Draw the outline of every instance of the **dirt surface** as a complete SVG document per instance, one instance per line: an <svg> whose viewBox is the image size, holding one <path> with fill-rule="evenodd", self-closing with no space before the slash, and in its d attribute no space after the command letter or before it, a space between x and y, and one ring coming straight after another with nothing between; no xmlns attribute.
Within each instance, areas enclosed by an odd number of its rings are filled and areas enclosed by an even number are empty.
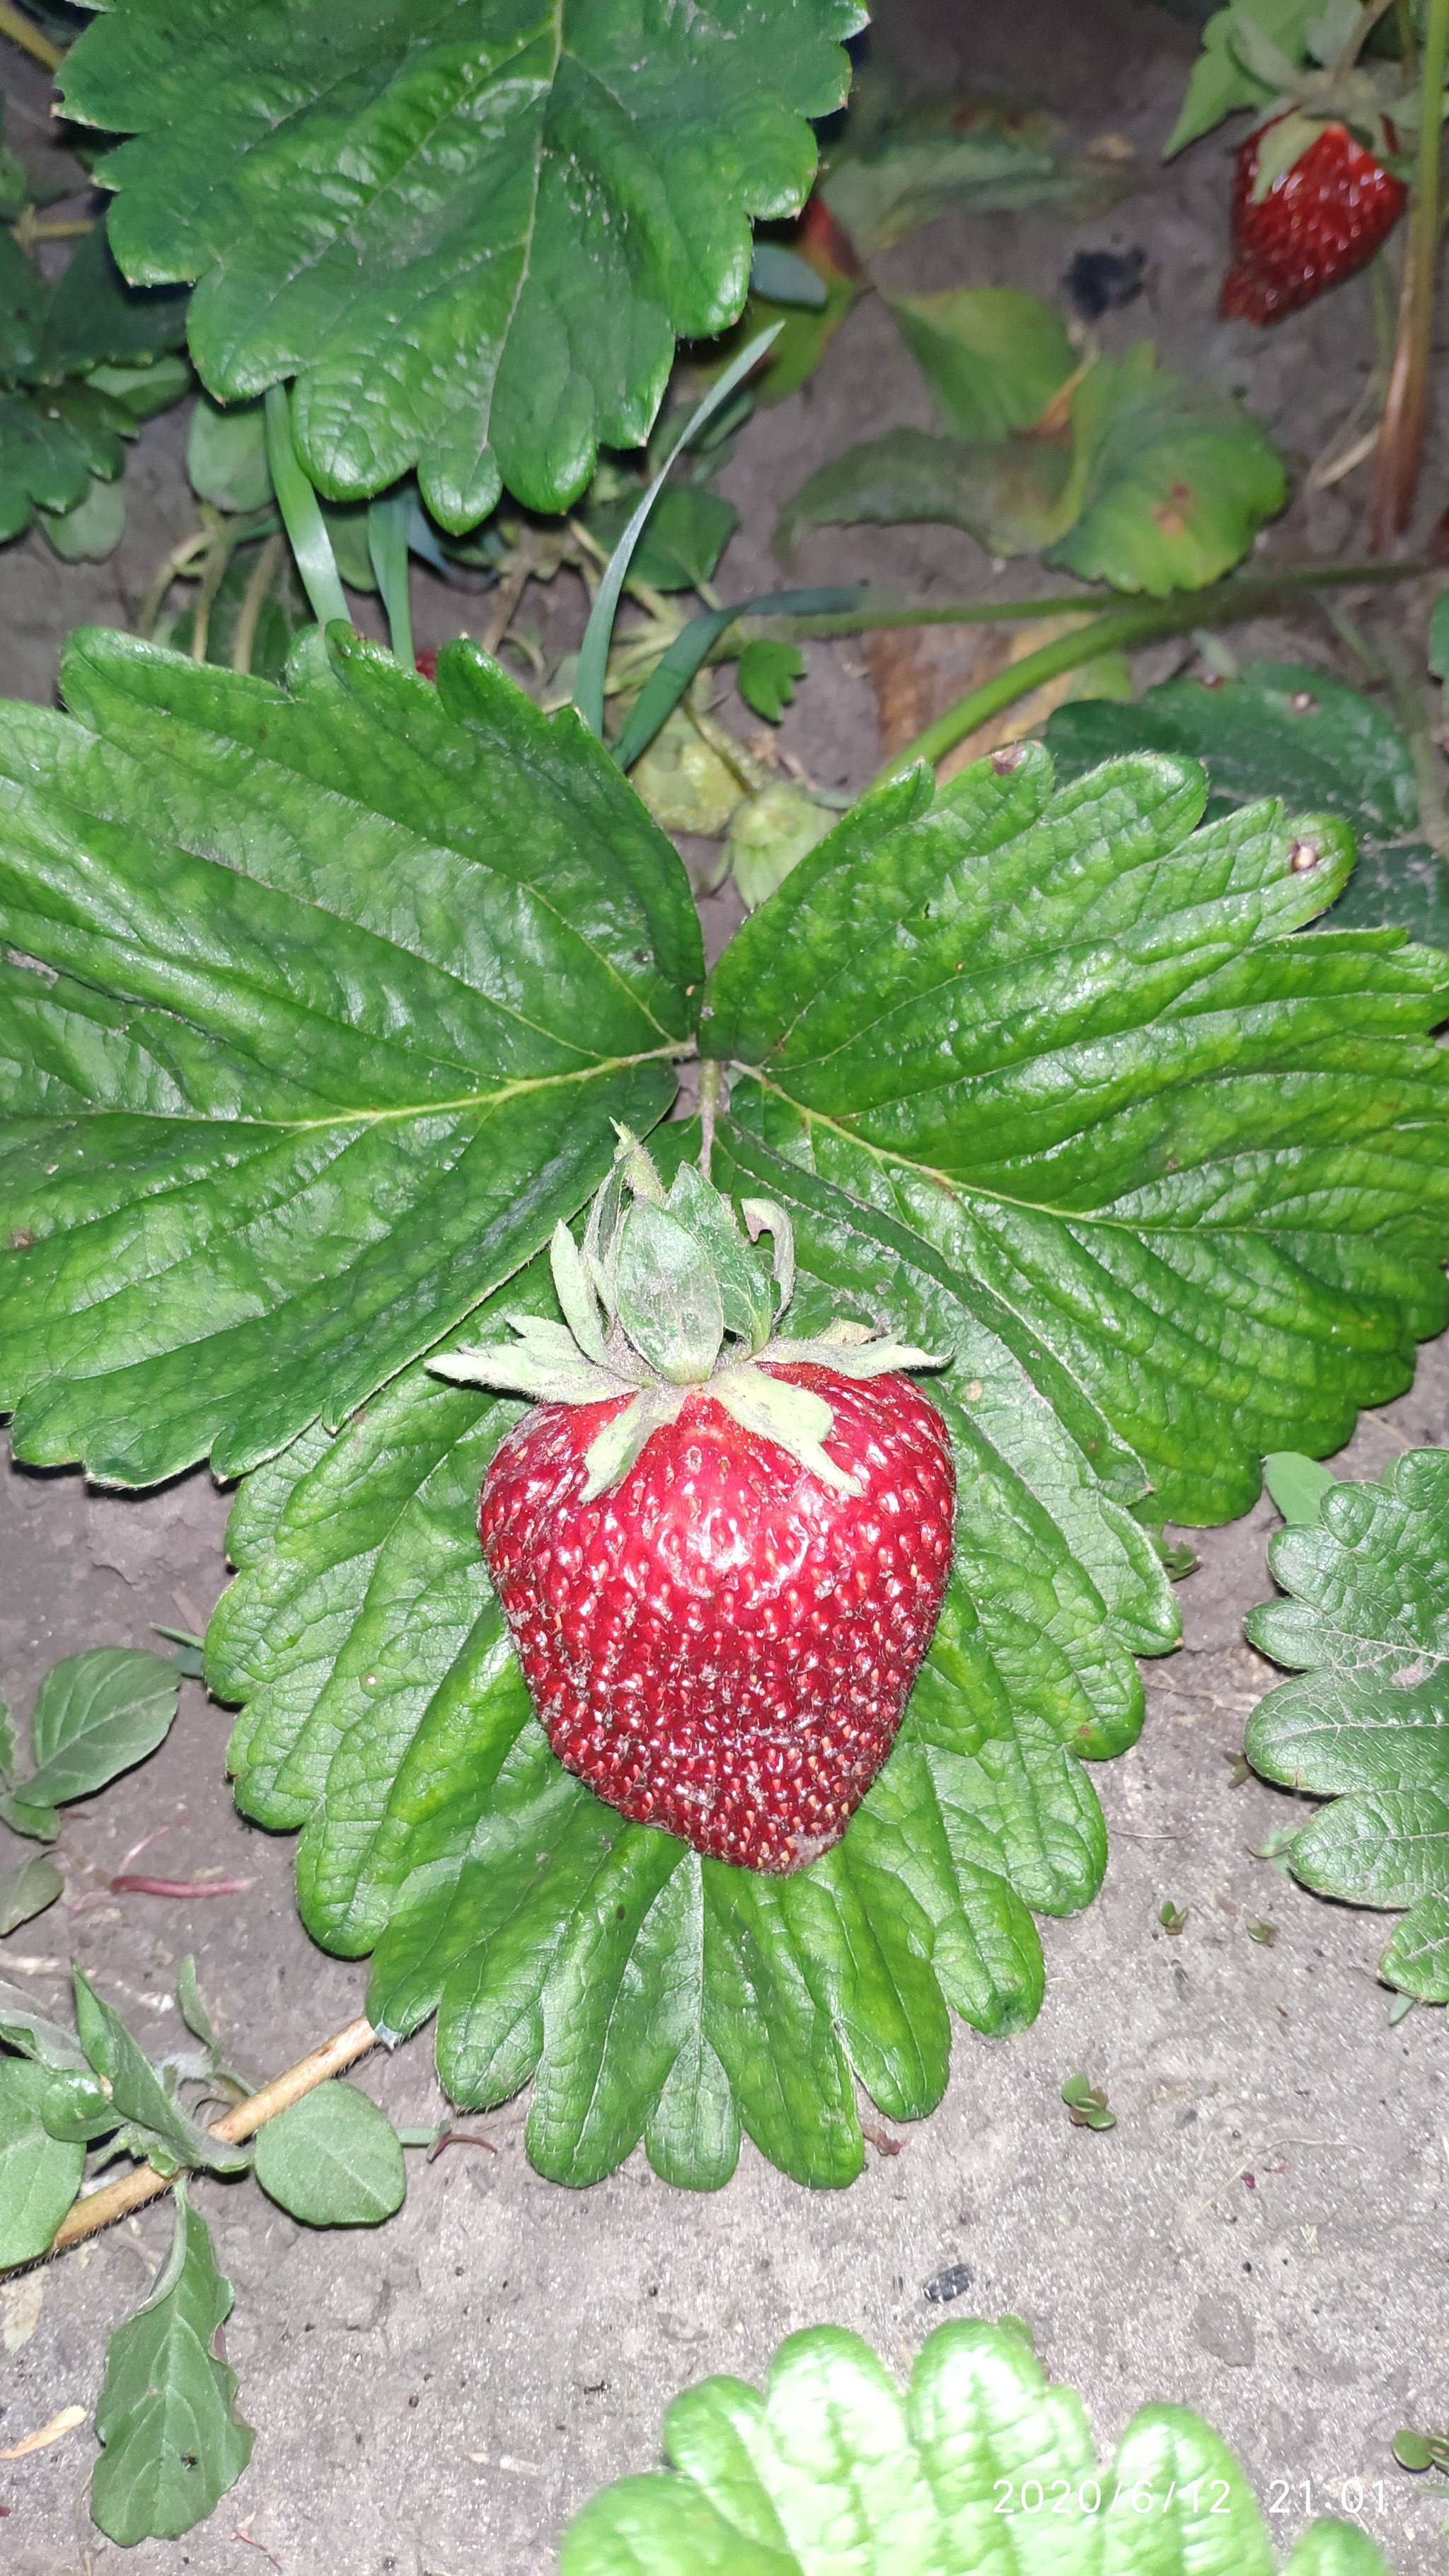
<svg viewBox="0 0 1449 2576"><path fill-rule="evenodd" d="M569 2512L602 2480L655 2461L662 2405L711 2368L758 2377L782 2334L824 2318L858 2327L903 2366L943 2314L1025 2314L1051 2371L1084 2389L1104 2444L1144 2399L1195 2404L1237 2445L1283 2540L1362 2481L1365 2521L1403 2576L1444 2570L1446 2490L1397 2471L1388 2446L1398 2423L1445 2420L1449 2325L1442 2293L1449 2159L1443 2016L1418 2008L1394 2028L1375 1972L1385 1921L1313 1900L1253 1853L1294 1802L1232 1771L1245 1717L1271 1674L1241 1639L1242 1612L1266 1594L1267 1505L1201 1542L1201 1568L1183 1585L1184 1649L1148 1672L1149 1720L1139 1748L1095 1775L1113 1835L1105 1892L1083 1918L1045 1926L1049 1995L1036 2027L1006 2044L959 2032L946 2103L919 2128L875 2131L866 2174L844 2195L807 2195L745 2147L736 2181L713 2199L670 2190L636 2156L612 2181L572 2194L535 2176L522 2153L523 2104L466 2122L469 2138L430 2164L412 2156L406 2209L379 2233L308 2234L246 2186L197 2186L237 2299L226 2342L258 2440L252 2466L207 2526L129 2554L136 2570L245 2576L261 2551L287 2576L536 2576ZM1226 180L1218 141L1162 174L1155 165L1195 40L1184 24L1147 6L886 0L877 40L916 84L1004 90L1062 113L1079 143L1111 131L1138 147L1142 184L1091 225L1034 217L938 222L881 261L882 279L918 287L1001 281L1050 292L1078 246L1145 247L1147 294L1102 327L1113 348L1152 331L1169 360L1243 388L1302 474L1357 398L1373 352L1372 308L1361 280L1268 336L1215 320ZM0 1967L59 2004L71 1948L155 2050L179 2044L174 1968L190 1950L230 2053L255 2078L278 2070L360 2009L366 1971L313 1949L291 1903L292 1847L238 1821L223 1776L226 1717L191 1683L163 1752L65 1825L73 1893L96 1891L138 1837L169 1827L150 1866L250 1878L245 1894L186 1904L131 1895L53 1911L0 1944ZM0 1681L22 1713L50 1661L91 1644L151 1644L156 1622L199 1629L224 1582L224 1499L202 1473L139 1500L89 1492L77 1476L10 1470L0 1482ZM927 400L879 302L860 307L806 394L749 425L724 481L746 519L720 577L726 597L770 583L774 509L816 463L896 420L930 421ZM73 2402L94 2409L105 2334L135 2306L163 2257L170 2221L154 2209L62 2261L0 2286L0 2449ZM38 538L4 556L0 688L46 700L61 634L87 616L120 623L191 514L176 474L183 422L148 429L131 467L129 534L113 565L60 568ZM120 2562L86 2514L90 2427L0 2472L0 2556L11 2576L78 2576ZM877 761L877 702L858 646L819 647L782 741L822 785L859 790ZM814 534L801 549L804 578L880 578L909 596L1024 584L947 530ZM1344 1463L1374 1473L1402 1446L1446 1438L1449 1350L1427 1351L1414 1392L1364 1423ZM1269 541L1274 554L1354 543L1365 475L1298 501ZM442 2116L426 2033L360 2076L397 2120ZM1078 2068L1107 2085L1119 2125L1102 2136L1069 2126L1058 2088ZM477 604L419 581L420 640L482 622ZM1334 639L1311 614L1246 642L1326 658ZM526 600L522 622L548 637L577 613L563 582ZM954 2308L930 2292L953 2266L971 2275ZM1175 1939L1156 1920L1164 1896L1189 1910ZM733 917L724 896L706 908L717 941ZM1443 506L1432 460L1424 514ZM1190 643L1139 669L1156 678Z"/></svg>

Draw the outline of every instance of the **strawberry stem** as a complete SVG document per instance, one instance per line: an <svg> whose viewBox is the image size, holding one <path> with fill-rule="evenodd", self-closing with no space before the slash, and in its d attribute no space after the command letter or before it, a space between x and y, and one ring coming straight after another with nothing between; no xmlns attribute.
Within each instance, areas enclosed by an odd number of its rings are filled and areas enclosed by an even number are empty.
<svg viewBox="0 0 1449 2576"><path fill-rule="evenodd" d="M1371 550L1379 552L1408 525L1418 480L1426 419L1428 378L1440 241L1443 91L1449 55L1449 0L1429 0L1420 82L1421 113L1416 174L1411 196L1397 338L1377 457L1370 532Z"/></svg>
<svg viewBox="0 0 1449 2576"><path fill-rule="evenodd" d="M918 761L936 763L976 729L1053 678L1087 664L1110 651L1129 650L1164 637L1279 612L1293 605L1304 587L1347 586L1423 575L1426 566L1359 564L1303 569L1278 577L1238 577L1204 590L1175 593L1161 600L1122 604L1084 621L1070 633L1026 655L962 698L888 761L875 782L878 786L902 774ZM1434 1L1449 13L1449 0Z"/></svg>
<svg viewBox="0 0 1449 2576"><path fill-rule="evenodd" d="M1354 68L1364 43L1374 27L1396 4L1396 0L1369 0L1369 5L1363 7L1358 21L1331 67L1331 77L1336 80Z"/></svg>

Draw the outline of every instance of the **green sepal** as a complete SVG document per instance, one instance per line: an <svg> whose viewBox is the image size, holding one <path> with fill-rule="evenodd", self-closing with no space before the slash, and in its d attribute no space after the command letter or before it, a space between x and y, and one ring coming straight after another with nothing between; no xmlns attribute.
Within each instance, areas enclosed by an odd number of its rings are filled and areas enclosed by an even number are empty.
<svg viewBox="0 0 1449 2576"><path fill-rule="evenodd" d="M719 1353L726 1326L721 1289L707 1253L695 1234L664 1210L637 1202L625 1221L619 1255L617 1287L619 1323L630 1341L657 1373L672 1384L696 1384L709 1377Z"/></svg>

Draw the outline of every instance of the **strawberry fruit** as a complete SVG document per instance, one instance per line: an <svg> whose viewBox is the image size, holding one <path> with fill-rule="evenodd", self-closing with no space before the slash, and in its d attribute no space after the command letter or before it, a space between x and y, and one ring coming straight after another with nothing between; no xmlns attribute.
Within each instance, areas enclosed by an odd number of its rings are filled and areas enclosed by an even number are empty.
<svg viewBox="0 0 1449 2576"><path fill-rule="evenodd" d="M1232 212L1234 255L1220 293L1222 316L1266 324L1300 308L1365 265L1383 243L1406 207L1405 186L1337 118L1324 122L1295 108L1269 121L1246 139L1237 153Z"/></svg>
<svg viewBox="0 0 1449 2576"><path fill-rule="evenodd" d="M789 1219L770 1202L744 1201L745 1238L726 1200L687 1165L666 1196L650 1159L631 1137L593 1207L582 1252L562 1225L553 1238L554 1277L567 1325L516 1317L517 1341L433 1362L443 1375L542 1397L495 1452L480 1495L480 1537L536 1709L560 1760L624 1815L668 1829L715 1858L775 1874L805 1866L837 1841L889 1752L940 1609L952 1555L955 1471L942 1417L902 1372L939 1363L860 1324L840 1321L817 1340L790 1342L775 1332L794 1279ZM774 1245L773 1278L752 1244L768 1232Z"/></svg>

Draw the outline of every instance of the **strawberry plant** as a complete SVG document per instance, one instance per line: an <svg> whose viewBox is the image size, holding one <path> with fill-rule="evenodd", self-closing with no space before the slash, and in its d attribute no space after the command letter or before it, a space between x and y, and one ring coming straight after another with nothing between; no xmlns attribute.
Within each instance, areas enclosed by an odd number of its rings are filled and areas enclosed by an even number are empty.
<svg viewBox="0 0 1449 2576"><path fill-rule="evenodd" d="M1239 109L1253 110L1254 126L1239 146L1232 204L1233 255L1221 290L1223 315L1268 325L1345 280L1373 258L1408 209L1397 335L1390 366L1378 380L1382 404L1373 510L1374 545L1381 548L1410 521L1424 436L1443 211L1441 136L1449 62L1449 0L1329 0L1232 0L1206 23L1202 52L1165 152L1175 154Z"/></svg>
<svg viewBox="0 0 1449 2576"><path fill-rule="evenodd" d="M241 1570L207 1645L212 1688L244 1707L231 1755L246 1812L301 1839L299 1896L317 1938L374 1960L372 2019L401 2032L439 2012L439 2064L455 2100L497 2102L537 2072L530 2149L561 2179L604 2173L641 2138L671 2179L715 2185L733 2168L740 2125L801 2180L846 2182L862 2156L851 2069L887 2110L918 2117L945 2084L949 2007L1001 2030L1036 2010L1042 1965L1030 1914L1083 1904L1101 1878L1104 1829L1082 1764L1131 1742L1142 1714L1133 1654L1171 1645L1177 1616L1143 1513L1209 1521L1246 1507L1267 1450L1337 1446L1360 1404L1395 1392L1443 1311L1441 960L1377 932L1296 937L1349 878L1347 829L1253 805L1200 830L1202 772L1165 754L1115 761L1060 790L1040 749L998 755L935 796L919 771L847 815L704 974L682 866L577 717L548 720L471 646L447 648L434 687L341 630L300 646L284 688L95 633L68 652L69 714L8 712L5 897L14 1044L5 1343L17 1455L142 1484L206 1455L242 1483L230 1545ZM544 1248L611 1172L617 1121L652 1136L666 1182L700 1149L687 1124L660 1126L693 1059L715 1093L712 1182L734 1202L768 1198L795 1230L794 1334L885 1323L946 1364L931 1382L956 1458L956 1552L940 1623L893 1753L835 1851L782 1881L699 1855L658 1825L628 1821L560 1765L530 1707L474 1532L479 1485L518 1405L485 1387L448 1387L425 1365L514 1311L559 1324Z"/></svg>
<svg viewBox="0 0 1449 2576"><path fill-rule="evenodd" d="M1269 2576L1278 2561L1252 2493L1229 2449L1198 2416L1179 2406L1146 2405L1126 2427L1109 2466L1100 2466L1084 2406L1074 2391L1049 2383L1020 2320L972 2320L942 2324L920 2348L905 2392L860 2336L823 2324L793 2335L775 2353L765 2393L735 2378L707 2378L673 2399L664 2420L668 2465L606 2487L571 2522L561 2549L561 2576L816 2576L843 2564L892 2570L892 2576L978 2576L978 2571L1050 2568L1064 2576L1174 2576L1184 2568ZM1283 2576L1390 2576L1387 2562L1359 2523L1321 2516L1303 2531Z"/></svg>
<svg viewBox="0 0 1449 2576"><path fill-rule="evenodd" d="M1342 1900L1401 1913L1379 1965L1383 1980L1406 1995L1437 2003L1449 2000L1449 1892L1441 1857L1449 1799L1449 1768L1443 1752L1443 1535L1449 1503L1449 1453L1426 1448L1396 1460L1379 1483L1335 1482L1330 1476L1282 1499L1288 1523L1271 1545L1271 1568L1286 1597L1251 1613L1247 1630L1254 1644L1298 1676L1267 1692L1248 1725L1247 1756L1265 1777L1328 1802L1295 1831L1286 1846L1287 1864L1304 1885Z"/></svg>
<svg viewBox="0 0 1449 2576"><path fill-rule="evenodd" d="M812 180L816 150L808 121L840 105L848 77L843 43L864 21L855 0L727 0L707 13L658 12L640 0L574 0L563 9L387 5L362 17L334 0L220 20L204 0L122 0L87 28L62 69L64 109L76 121L129 137L98 165L116 196L110 234L125 275L145 285L191 279L190 352L206 387L225 403L296 377L295 429L301 461L320 490L337 499L376 494L416 467L424 502L445 529L469 529L490 511L503 484L535 509L565 507L588 484L599 440L627 449L648 435L680 336L707 337L736 319L748 279L751 219L796 212Z"/></svg>
<svg viewBox="0 0 1449 2576"><path fill-rule="evenodd" d="M186 449L200 523L164 560L131 636L83 627L65 648L60 709L0 709L0 1387L18 1460L140 1489L205 1460L237 1489L204 1673L235 1717L228 1762L245 1817L296 1840L300 1916L326 1949L370 1963L366 2016L254 2095L224 2065L190 1972L177 1988L198 2051L152 2064L109 2001L82 1980L74 2032L0 1989L0 2261L31 2262L179 2183L172 2260L107 2361L93 2509L115 2540L184 2533L242 2471L251 2443L216 2336L230 2299L186 2177L240 2170L304 2225L375 2225L402 2199L405 2144L344 2070L431 2022L450 2100L490 2108L530 2088L527 2152L558 2183L588 2185L637 2149L677 2188L726 2185L745 2138L802 2185L847 2186L863 2165L862 2090L892 2119L924 2118L946 2088L953 2016L996 2035L1032 2019L1045 1984L1037 1919L1087 1905L1107 1863L1091 1768L1136 1740L1145 1657L1178 1641L1167 1520L1221 1521L1256 1499L1264 1457L1335 1449L1446 1318L1445 961L1439 859L1423 742L1343 683L1295 666L1063 713L937 787L928 762L1044 675L1361 577L1337 562L1223 580L1286 494L1283 461L1236 398L1168 373L1147 343L1110 358L1034 298L979 286L892 299L944 423L825 466L782 527L941 517L1103 588L1052 601L889 605L855 585L722 600L712 586L736 513L711 482L745 409L802 383L886 247L939 206L1106 201L1113 157L1070 165L1031 119L866 105L793 233L817 165L814 126L844 98L852 0L734 0L688 13L631 0L233 12L115 0L64 58L66 112L105 132L110 215L51 294L16 235L9 420L29 455L62 419L80 445L31 502L80 521L120 457L114 405L181 378L181 322L202 387ZM709 709L710 659L737 656L743 703L778 724L816 632L1094 609L926 732L859 803L775 771ZM42 1689L28 1773L0 1734L4 1819L33 1838L166 1731L179 1667L136 1656ZM592 594L582 640L519 685L496 657L523 584L568 567ZM708 797L750 916L708 968L681 835ZM409 559L488 595L488 637L414 655ZM1252 2505L1194 2419L1151 2420L1143 2454L1216 2463L1233 2497L1235 2567L1269 2564ZM968 2366L1036 2424L1048 2399L1019 2341L974 2328ZM921 2565L956 2563L912 2435L895 2463ZM790 2511L766 2478L746 2517L759 2563L817 2563ZM662 2571L676 2530L743 2567L682 2480L659 2482ZM634 2505L595 2508L570 2564L622 2566ZM56 1899L44 1855L0 1885L0 1926ZM873 2363L832 2343L826 2370L895 2421ZM1111 2129L1106 2088L1079 2072L1061 2090L1075 2127ZM1295 2567L1376 2563L1338 2534L1305 2541ZM355 631L357 593L375 596L392 649Z"/></svg>

